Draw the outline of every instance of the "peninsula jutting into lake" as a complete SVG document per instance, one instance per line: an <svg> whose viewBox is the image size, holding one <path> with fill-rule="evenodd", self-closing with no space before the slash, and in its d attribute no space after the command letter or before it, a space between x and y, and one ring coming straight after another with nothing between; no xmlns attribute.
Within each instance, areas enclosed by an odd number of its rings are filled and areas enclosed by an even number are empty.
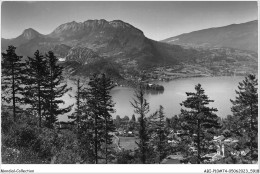
<svg viewBox="0 0 260 174"><path fill-rule="evenodd" d="M1 131L1 155L3 164L79 164L83 166L87 164L248 164L255 166L258 162L258 34L257 2L176 2L172 1L166 2L119 2L61 2L32 2L28 1L14 2L4 1L2 5L1 72ZM253 168L247 173L258 173L257 168ZM209 173L208 169L199 172ZM4 167L3 172L9 171Z"/></svg>

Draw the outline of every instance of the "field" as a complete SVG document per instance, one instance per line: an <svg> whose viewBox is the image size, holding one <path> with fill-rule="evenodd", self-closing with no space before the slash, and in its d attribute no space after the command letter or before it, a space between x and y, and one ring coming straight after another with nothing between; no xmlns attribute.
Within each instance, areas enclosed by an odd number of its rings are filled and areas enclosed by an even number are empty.
<svg viewBox="0 0 260 174"><path fill-rule="evenodd" d="M139 140L137 139L139 138L133 137L126 137L118 136L119 140L120 139L119 143L120 147L125 149L126 150L133 150L137 148L137 144L134 142Z"/></svg>

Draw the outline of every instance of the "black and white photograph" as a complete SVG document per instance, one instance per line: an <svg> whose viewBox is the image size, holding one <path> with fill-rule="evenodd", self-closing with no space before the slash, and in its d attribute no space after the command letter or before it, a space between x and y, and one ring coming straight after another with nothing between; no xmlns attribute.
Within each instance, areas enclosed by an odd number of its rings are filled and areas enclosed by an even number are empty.
<svg viewBox="0 0 260 174"><path fill-rule="evenodd" d="M258 1L2 1L1 6L1 163L4 167L0 172L27 172L31 173L45 172L57 164L61 170L56 172L73 172L63 164L75 164L74 172L90 172L89 170L79 171L81 167L89 166L98 172L104 165L103 172L112 172L105 167L125 166L124 172L132 172L143 165L147 172L170 168L172 173L183 170L188 174L187 166L199 167L194 171L204 173L259 173L258 164L258 21ZM34 171L32 167L22 168L10 167L14 165L40 164L44 166ZM223 167L212 170L217 164Z"/></svg>

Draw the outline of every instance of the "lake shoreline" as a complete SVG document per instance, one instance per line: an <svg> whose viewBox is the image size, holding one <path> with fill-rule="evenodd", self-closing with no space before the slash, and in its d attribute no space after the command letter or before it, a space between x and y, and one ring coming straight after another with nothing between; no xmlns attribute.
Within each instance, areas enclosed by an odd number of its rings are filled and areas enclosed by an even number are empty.
<svg viewBox="0 0 260 174"><path fill-rule="evenodd" d="M221 76L214 75L208 76L210 75L189 75L191 76L177 77L176 77L172 79L167 81L165 80L150 80L140 81L140 83L151 83L156 84L164 82L170 82L183 79L196 78L200 78L213 77L211 78L218 77L244 77L247 75L243 76L232 76L228 75L226 76L220 75ZM127 84L131 83L135 85L118 85L116 86L125 87L129 87L135 89L137 85L137 83L135 82L131 81L123 80L127 82Z"/></svg>
<svg viewBox="0 0 260 174"><path fill-rule="evenodd" d="M199 77L193 77L177 78L173 80L169 81L158 81L158 83L164 86L164 91L161 93L146 93L145 96L150 105L151 113L155 111L159 108L159 105L162 105L165 109L165 113L167 117L171 117L180 113L180 103L185 100L186 96L186 92L193 92L196 84L201 83L203 88L210 99L215 100L213 104L214 107L218 108L220 117L225 117L232 112L230 110L231 104L230 99L235 99L235 90L237 90L238 82L241 82L244 78L244 76L201 76ZM113 102L116 103L115 106L116 112L111 115L115 118L117 114L121 116L119 117L124 117L126 115L130 117L134 114L133 109L131 106L130 101L133 101L134 95L134 88L130 86L117 86L111 90L111 94ZM63 100L67 103L61 107L75 103L74 99L64 95ZM68 120L65 115L60 117L59 121L64 121ZM76 89L74 85L73 89L70 94L73 96ZM73 85L72 82L69 84Z"/></svg>
<svg viewBox="0 0 260 174"><path fill-rule="evenodd" d="M165 91L162 93L146 93L146 99L150 105L151 113L155 111L159 108L159 105L161 105L165 108L165 112L167 117L171 117L180 113L180 103L185 100L186 96L186 92L194 92L195 85L199 83L202 84L202 88L205 90L205 94L210 97L208 98L216 101L211 105L217 108L219 114L221 118L225 117L231 113L230 109L231 105L230 99L235 99L235 90L237 90L238 83L244 79L244 76L209 76L203 77L193 77L179 78L174 80L168 81L159 81L158 83L164 86ZM113 101L116 103L115 108L118 111L112 115L114 118L117 114L124 118L125 115L130 116L134 113L129 101L132 101L134 97L134 88L125 86L118 86L113 89L111 93L113 97Z"/></svg>

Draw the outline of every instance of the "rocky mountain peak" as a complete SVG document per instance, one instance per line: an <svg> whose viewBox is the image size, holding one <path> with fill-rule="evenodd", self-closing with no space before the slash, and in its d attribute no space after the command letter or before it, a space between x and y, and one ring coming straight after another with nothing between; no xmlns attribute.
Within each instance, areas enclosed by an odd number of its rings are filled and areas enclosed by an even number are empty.
<svg viewBox="0 0 260 174"><path fill-rule="evenodd" d="M124 30L126 29L133 30L137 30L142 33L142 32L143 31L139 30L131 25L120 20L106 21L105 19L101 19L99 20L89 20L82 22L77 22L73 21L68 23L63 24L56 28L50 35L55 36L59 36L64 34L67 35L73 35L79 33L91 32L97 29L100 30L114 29L116 30L120 29Z"/></svg>
<svg viewBox="0 0 260 174"><path fill-rule="evenodd" d="M104 19L100 19L100 20L95 19L93 20L88 20L83 22L85 26L86 25L103 25L108 23L109 22Z"/></svg>
<svg viewBox="0 0 260 174"><path fill-rule="evenodd" d="M61 25L55 29L52 33L53 34L60 34L67 31L71 31L75 32L81 29L82 29L81 26L81 24L74 21L70 22L69 22Z"/></svg>
<svg viewBox="0 0 260 174"><path fill-rule="evenodd" d="M116 28L121 28L119 27L124 28L130 28L134 26L131 26L131 25L120 20L114 20L108 23L110 24L110 25Z"/></svg>
<svg viewBox="0 0 260 174"><path fill-rule="evenodd" d="M41 34L35 30L31 28L27 28L29 29L25 29L22 34L21 36L26 39L29 40L33 39Z"/></svg>

